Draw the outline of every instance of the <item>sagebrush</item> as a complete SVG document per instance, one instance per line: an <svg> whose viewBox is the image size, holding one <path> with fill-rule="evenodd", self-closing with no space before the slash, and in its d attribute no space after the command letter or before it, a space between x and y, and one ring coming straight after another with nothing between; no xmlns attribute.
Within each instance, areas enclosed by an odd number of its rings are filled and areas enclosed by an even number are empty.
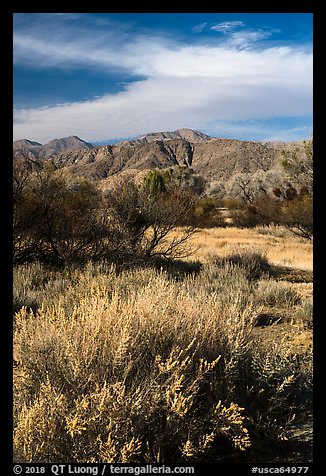
<svg viewBox="0 0 326 476"><path fill-rule="evenodd" d="M50 271L37 263L15 268L16 308L14 323L15 394L14 411L15 423L14 442L17 458L29 462L124 462L151 463L215 462L227 458L236 459L245 454L252 454L264 443L285 438L288 424L300 410L296 403L299 383L309 385L309 354L299 363L284 341L267 348L252 336L261 308L256 296L257 284L240 265L229 261L223 264L211 264L203 267L197 274L177 280L163 270L143 269L118 272L116 268L102 263L87 265L83 270L70 268L60 272Z"/></svg>

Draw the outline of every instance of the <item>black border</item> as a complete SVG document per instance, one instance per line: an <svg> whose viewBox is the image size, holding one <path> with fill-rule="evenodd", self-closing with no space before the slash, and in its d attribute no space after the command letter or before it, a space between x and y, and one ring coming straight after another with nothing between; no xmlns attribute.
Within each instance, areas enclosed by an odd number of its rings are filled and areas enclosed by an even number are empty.
<svg viewBox="0 0 326 476"><path fill-rule="evenodd" d="M320 48L322 25L320 2L316 0L263 0L255 2L250 0L231 0L222 3L212 2L191 7L186 11L174 1L157 2L149 7L146 3L134 2L108 3L95 0L89 3L55 1L39 2L17 0L8 5L1 4L0 23L1 45L1 66L2 98L1 102L2 124L6 126L2 146L1 175L2 181L0 189L2 210L2 232L1 261L2 291L6 312L2 313L1 331L0 360L2 366L1 373L2 379L1 396L4 401L1 408L4 413L1 432L4 437L0 446L1 454L0 469L9 468L2 473L12 475L12 435L13 431L12 410L13 381L12 376L12 224L12 167L11 163L12 139L12 121L13 117L12 104L13 86L12 58L13 14L46 12L115 13L312 13L314 24L314 150L315 154L314 209L315 226L314 249L314 304L315 308L314 341L314 380L315 384L314 399L314 465L301 463L310 467L308 474L320 474L317 468L322 461L320 439L322 434L320 421L322 405L318 402L322 392L318 389L321 378L320 368L321 358L321 335L320 324L323 316L319 309L322 281L322 273L320 269L323 241L320 226L320 205L323 199L321 194L320 181L322 174L323 153L320 149L321 126L319 122L321 97L316 91L319 76L318 72ZM240 475L251 473L250 469L253 465L233 463L228 465L216 463L216 465L196 465L195 475L202 470L206 473L227 474L224 470L230 470ZM257 463L257 466L273 467L278 465ZM299 466L293 464L284 462L284 466Z"/></svg>
<svg viewBox="0 0 326 476"><path fill-rule="evenodd" d="M265 0L261 1L245 0L230 0L226 2L207 2L193 3L189 2L187 11L184 11L184 6L174 1L168 0L161 2L152 2L149 7L148 2L114 2L107 4L102 1L94 0L89 4L85 2L67 2L60 0L56 1L38 2L36 1L12 0L10 10L13 12L58 12L72 12L103 13L107 12L136 13L171 13L258 13L307 13L315 11L318 1L316 0Z"/></svg>

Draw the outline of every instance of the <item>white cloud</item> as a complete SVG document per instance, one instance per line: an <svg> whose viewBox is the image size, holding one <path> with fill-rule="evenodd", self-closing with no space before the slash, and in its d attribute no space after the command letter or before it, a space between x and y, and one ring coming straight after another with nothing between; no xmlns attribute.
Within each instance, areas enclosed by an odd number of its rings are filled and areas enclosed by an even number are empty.
<svg viewBox="0 0 326 476"><path fill-rule="evenodd" d="M243 49L252 46L255 42L270 38L272 36L272 32L267 30L247 30L249 31L233 32L229 40L229 44L237 48Z"/></svg>
<svg viewBox="0 0 326 476"><path fill-rule="evenodd" d="M73 29L68 32L59 30L54 34L44 35L44 28L34 31L19 31L15 36L15 62L29 66L70 68L78 66L97 69L101 75L116 69L144 79L125 84L122 91L89 100L39 109L15 110L14 115L14 139L27 138L43 142L54 138L75 134L89 141L97 141L129 137L155 130L170 130L182 127L204 129L222 121L236 121L248 119L264 119L272 117L303 116L311 114L312 104L312 54L293 47L278 47L255 50L246 48L248 44L267 37L269 33L264 31L232 31L244 22L224 22L218 26L231 33L224 44L196 45L187 46L173 40L156 36L140 35L131 38L123 32L100 30L90 38Z"/></svg>
<svg viewBox="0 0 326 476"><path fill-rule="evenodd" d="M211 27L210 29L224 34L227 38L226 44L234 48L241 49L248 48L254 45L256 42L270 38L274 33L279 33L281 30L268 28L262 29L252 29L248 28L244 29L245 23L241 21L230 21L226 22L220 23Z"/></svg>
<svg viewBox="0 0 326 476"><path fill-rule="evenodd" d="M95 36L92 40L88 38L68 41L64 38L54 42L50 39L42 39L20 35L15 35L15 58L17 62L36 64L40 67L59 66L70 68L80 65L90 68L95 66L101 70L124 69L137 76L142 75L146 77L204 77L227 78L234 76L238 76L243 79L249 74L254 82L256 73L267 77L277 75L288 76L291 81L297 72L305 70L309 74L311 63L311 55L303 51L288 47L267 48L259 50L242 51L238 46L270 36L267 32L242 32L233 35L229 43L225 45L185 46L176 42L157 37L139 36L127 43L120 42L113 38L106 46L102 37Z"/></svg>
<svg viewBox="0 0 326 476"><path fill-rule="evenodd" d="M306 115L311 113L311 88L309 74L302 66L302 75L293 77L296 67L291 76L287 76L284 71L274 75L259 74L259 70L254 69L251 74L234 74L215 76L168 76L154 77L129 84L124 91L114 95L107 95L91 101L41 109L15 111L15 139L26 137L42 142L58 137L76 134L87 140L92 141L129 137L155 130L171 130L181 127L188 127L196 129L204 129L216 121L232 121ZM278 66L285 66L281 60ZM242 64L239 60L239 73Z"/></svg>
<svg viewBox="0 0 326 476"><path fill-rule="evenodd" d="M227 33L239 27L241 27L245 26L245 23L241 21L224 21L226 22L219 23L215 25L213 25L210 29L218 32Z"/></svg>

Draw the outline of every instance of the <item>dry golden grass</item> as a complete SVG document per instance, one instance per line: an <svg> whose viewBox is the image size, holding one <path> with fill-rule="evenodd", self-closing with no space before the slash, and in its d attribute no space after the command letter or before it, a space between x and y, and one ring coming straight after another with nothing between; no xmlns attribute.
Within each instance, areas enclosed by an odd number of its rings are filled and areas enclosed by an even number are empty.
<svg viewBox="0 0 326 476"><path fill-rule="evenodd" d="M311 271L313 266L312 251L312 243L294 235L282 227L278 226L268 226L270 227L246 228L234 228L236 227L204 229L200 230L191 238L190 244L198 250L191 256L208 263L215 256L225 256L235 251L242 250L255 251L266 255L267 259L274 265L294 268Z"/></svg>

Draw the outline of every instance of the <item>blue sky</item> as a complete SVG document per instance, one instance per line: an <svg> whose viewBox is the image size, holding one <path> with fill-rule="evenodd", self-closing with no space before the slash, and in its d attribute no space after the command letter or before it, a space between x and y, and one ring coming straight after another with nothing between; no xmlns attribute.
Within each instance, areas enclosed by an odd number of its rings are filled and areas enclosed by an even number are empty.
<svg viewBox="0 0 326 476"><path fill-rule="evenodd" d="M14 17L14 140L25 138L44 143L54 138L75 135L95 144L107 143L155 131L172 130L185 127L199 130L213 136L250 140L296 140L308 138L312 131L312 14L296 13L268 14L170 13L78 13L16 13Z"/></svg>

